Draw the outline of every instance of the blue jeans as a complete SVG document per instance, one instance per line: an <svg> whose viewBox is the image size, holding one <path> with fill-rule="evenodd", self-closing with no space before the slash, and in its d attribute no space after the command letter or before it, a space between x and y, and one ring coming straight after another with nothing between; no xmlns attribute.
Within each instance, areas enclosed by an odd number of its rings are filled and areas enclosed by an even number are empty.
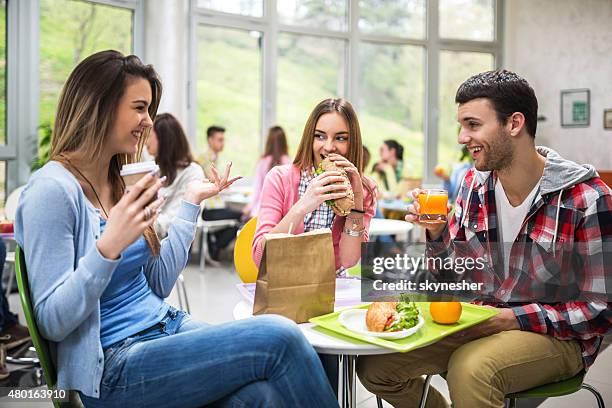
<svg viewBox="0 0 612 408"><path fill-rule="evenodd" d="M156 329L140 333L108 347L105 351L105 364L100 391L100 400L80 394L85 407L200 407L208 405L218 407L334 407L338 404L316 354L295 323L283 317L271 315L261 316L220 325L211 325L195 321L185 312L171 308Z"/></svg>

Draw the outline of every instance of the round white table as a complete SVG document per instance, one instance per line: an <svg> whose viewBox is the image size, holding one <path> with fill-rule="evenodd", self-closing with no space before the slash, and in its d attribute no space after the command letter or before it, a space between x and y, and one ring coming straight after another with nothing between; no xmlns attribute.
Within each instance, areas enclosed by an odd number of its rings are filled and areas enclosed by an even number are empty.
<svg viewBox="0 0 612 408"><path fill-rule="evenodd" d="M411 242L411 233L414 227L414 224L404 221L380 218L372 218L370 222L369 231L369 237L372 237L380 235L406 235L407 242Z"/></svg>
<svg viewBox="0 0 612 408"><path fill-rule="evenodd" d="M299 326L303 334L318 353L336 355L340 358L340 367L338 393L338 402L342 408L348 407L353 408L357 407L356 400L356 383L355 360L358 355L374 355L395 353L395 351L375 345L357 340L354 340L350 342L329 336L317 329L316 325L309 323L301 323ZM233 314L234 319L238 320L252 317L252 306L245 301L241 301L234 307Z"/></svg>

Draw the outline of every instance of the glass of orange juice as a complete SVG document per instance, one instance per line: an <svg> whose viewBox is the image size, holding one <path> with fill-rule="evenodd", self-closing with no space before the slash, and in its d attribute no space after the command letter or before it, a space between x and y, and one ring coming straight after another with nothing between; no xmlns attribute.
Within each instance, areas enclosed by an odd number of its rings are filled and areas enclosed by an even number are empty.
<svg viewBox="0 0 612 408"><path fill-rule="evenodd" d="M418 201L420 208L419 222L426 223L445 223L447 220L447 213L448 193L446 190L438 189L423 189L418 196Z"/></svg>

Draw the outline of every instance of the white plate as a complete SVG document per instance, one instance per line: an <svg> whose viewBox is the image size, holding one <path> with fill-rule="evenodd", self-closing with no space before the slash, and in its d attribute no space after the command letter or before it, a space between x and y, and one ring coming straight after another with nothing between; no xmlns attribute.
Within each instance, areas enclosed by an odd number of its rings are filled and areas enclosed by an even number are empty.
<svg viewBox="0 0 612 408"><path fill-rule="evenodd" d="M339 315L339 320L342 325L348 329L357 333L373 337L388 339L399 339L407 337L417 332L422 327L425 322L421 315L418 316L419 321L415 326L409 329L391 332L375 332L367 330L366 319L367 309L351 309L343 312Z"/></svg>

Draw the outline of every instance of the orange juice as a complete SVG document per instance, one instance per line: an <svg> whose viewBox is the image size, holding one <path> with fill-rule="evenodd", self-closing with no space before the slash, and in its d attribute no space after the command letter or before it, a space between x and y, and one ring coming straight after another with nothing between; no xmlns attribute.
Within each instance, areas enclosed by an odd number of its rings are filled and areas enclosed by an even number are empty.
<svg viewBox="0 0 612 408"><path fill-rule="evenodd" d="M436 189L426 189L419 194L418 199L420 210L419 221L425 223L444 223L447 219L447 214L448 192L444 190Z"/></svg>

